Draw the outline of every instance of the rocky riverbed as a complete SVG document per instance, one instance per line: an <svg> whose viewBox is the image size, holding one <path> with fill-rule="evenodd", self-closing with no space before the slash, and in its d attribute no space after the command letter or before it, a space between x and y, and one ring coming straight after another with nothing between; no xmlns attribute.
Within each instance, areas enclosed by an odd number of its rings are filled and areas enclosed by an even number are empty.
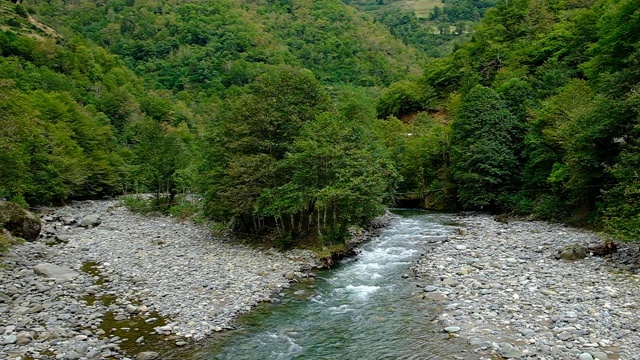
<svg viewBox="0 0 640 360"><path fill-rule="evenodd" d="M482 215L459 215L452 218L462 226L457 234L442 241L434 241L414 268L423 288L423 300L442 304L444 311L432 320L442 325L443 331L467 339L479 358L580 359L640 359L640 314L637 309L640 304L640 256L637 244L619 244L617 253L603 257L588 255L584 259L573 261L555 259L559 248L573 244L585 246L601 243L602 239L592 232L541 222L510 221L506 223L495 221L493 217Z"/></svg>
<svg viewBox="0 0 640 360"><path fill-rule="evenodd" d="M318 266L314 253L300 250L284 252L259 250L215 237L204 227L163 217L149 217L133 214L115 201L85 201L61 208L46 209L40 214L45 224L39 241L16 246L0 257L0 359L82 359L121 358L154 359L162 348L188 345L212 333L233 327L232 320L260 302L270 300L270 295L298 278L307 276L305 271Z"/></svg>

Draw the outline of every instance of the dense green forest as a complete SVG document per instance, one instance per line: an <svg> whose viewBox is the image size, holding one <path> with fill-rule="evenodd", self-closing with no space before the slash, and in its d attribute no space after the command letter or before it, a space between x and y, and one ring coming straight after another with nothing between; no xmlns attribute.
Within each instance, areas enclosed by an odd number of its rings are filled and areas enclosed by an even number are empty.
<svg viewBox="0 0 640 360"><path fill-rule="evenodd" d="M419 50L430 57L441 57L450 53L456 44L462 43L472 33L475 26L483 16L485 11L495 5L496 0L419 0L415 1L407 0L343 0L347 3L367 13L386 27L390 33L407 44Z"/></svg>
<svg viewBox="0 0 640 360"><path fill-rule="evenodd" d="M633 241L640 231L638 117L640 72L640 0L555 1L541 0L432 2L428 12L406 7L402 1L275 0L171 1L142 0L97 1L27 0L21 4L0 1L0 196L28 206L76 198L99 197L138 192L155 192L154 207L194 192L204 198L203 214L241 233L278 238L284 246L314 237L324 243L344 241L350 226L366 224L397 198L410 199L429 209L480 209L603 228L616 237Z"/></svg>

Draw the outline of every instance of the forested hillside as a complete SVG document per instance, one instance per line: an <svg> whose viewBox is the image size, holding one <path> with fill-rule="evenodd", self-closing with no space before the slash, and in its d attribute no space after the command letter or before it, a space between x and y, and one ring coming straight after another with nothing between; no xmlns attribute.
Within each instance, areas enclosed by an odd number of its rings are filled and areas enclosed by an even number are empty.
<svg viewBox="0 0 640 360"><path fill-rule="evenodd" d="M436 116L445 115L443 123L448 135L437 151L423 147L422 156L418 161L427 172L417 181L405 182L414 171L410 168L401 172L405 179L404 189L431 204L442 204L444 199L455 200L458 205L468 209L488 208L518 214L532 214L539 218L605 226L613 233L624 238L635 239L640 229L640 206L638 202L638 99L640 39L640 2L636 0L608 0L589 2L560 2L546 1L511 1L499 4L488 12L471 39L447 57L429 62L422 77L397 88L392 85L382 99L393 99L400 115L415 112L415 100L406 94L433 93L430 112ZM420 169L412 152L401 151L404 162ZM404 139L402 146L412 148L422 140L411 138ZM426 130L426 137L439 137L443 130L435 127L435 131ZM405 110L398 104L407 103Z"/></svg>
<svg viewBox="0 0 640 360"><path fill-rule="evenodd" d="M2 79L3 162L0 195L27 206L76 198L108 196L134 192L151 192L157 195L150 209L167 209L180 194L195 192L205 196L205 214L238 230L253 235L275 234L290 244L293 239L311 234L326 241L345 239L349 225L366 222L383 211L383 199L392 199L395 170L374 140L375 99L383 86L419 74L423 55L392 36L385 27L339 1L305 2L246 2L229 0L216 2L49 2L2 3ZM322 157L325 165L318 167L314 159Z"/></svg>
<svg viewBox="0 0 640 360"><path fill-rule="evenodd" d="M324 83L349 83L368 86L381 86L419 72L420 58L417 52L393 38L383 26L374 23L353 9L343 5L339 0L307 1L266 1L248 2L236 0L208 1L110 1L103 3L92 1L67 2L55 1L37 1L40 15L48 23L79 33L123 58L132 69L156 86L177 91L196 89L200 91L220 93L230 86L247 84L266 65L285 64L309 69Z"/></svg>
<svg viewBox="0 0 640 360"><path fill-rule="evenodd" d="M449 54L456 44L462 43L472 33L475 26L483 16L485 11L495 5L496 0L365 0L345 0L343 1L369 14L377 21L387 27L394 36L431 57L439 57Z"/></svg>
<svg viewBox="0 0 640 360"><path fill-rule="evenodd" d="M362 225L383 211L396 195L433 209L482 209L607 228L614 235L633 240L640 230L640 207L635 200L638 192L638 100L640 32L640 0L602 0L592 1L518 0L503 2L476 1L410 2L313 0L249 1L233 0L184 2L147 0L87 1L29 0L19 5L3 0L1 10L0 57L0 195L25 205L134 192L155 192L154 208L183 194L196 193L204 196L204 214L245 234L279 238L284 246L314 237L324 243L344 241L351 225Z"/></svg>

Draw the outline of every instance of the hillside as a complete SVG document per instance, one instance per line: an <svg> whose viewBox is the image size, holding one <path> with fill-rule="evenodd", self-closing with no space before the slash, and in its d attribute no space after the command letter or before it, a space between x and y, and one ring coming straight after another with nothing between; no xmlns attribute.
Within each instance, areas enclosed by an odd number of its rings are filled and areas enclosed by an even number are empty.
<svg viewBox="0 0 640 360"><path fill-rule="evenodd" d="M345 83L367 86L382 86L419 72L420 55L390 35L385 28L337 0L282 2L248 2L236 0L218 1L161 2L151 1L111 1L104 4L91 1L67 2L58 1L36 2L40 19L57 28L79 33L123 58L132 69L156 86L173 90L196 89L219 93L229 86L246 84L266 65L286 64L311 69L319 80L326 84Z"/></svg>
<svg viewBox="0 0 640 360"><path fill-rule="evenodd" d="M467 209L486 209L605 228L617 236L630 240L638 239L640 210L635 199L637 193L638 125L639 117L637 97L640 3L636 0L602 0L591 3L574 2L559 4L553 1L515 1L499 4L487 13L470 40L458 47L451 55L429 62L424 77L386 94L382 98L395 99L395 105L404 102L406 109L399 114L415 111L414 103L401 96L414 87L414 92L433 93L432 111L446 114L448 139L434 150L422 151L422 157L404 159L417 169L416 160L429 170L412 186L405 182L406 192L419 192L427 204L455 203ZM441 136L443 129L427 129L425 137Z"/></svg>
<svg viewBox="0 0 640 360"><path fill-rule="evenodd" d="M369 15L389 29L390 33L407 44L417 49L431 57L441 57L450 53L456 44L460 44L467 39L483 16L486 10L494 6L496 2L492 0L398 0L388 0L384 1L372 0L344 0L345 3L353 6Z"/></svg>

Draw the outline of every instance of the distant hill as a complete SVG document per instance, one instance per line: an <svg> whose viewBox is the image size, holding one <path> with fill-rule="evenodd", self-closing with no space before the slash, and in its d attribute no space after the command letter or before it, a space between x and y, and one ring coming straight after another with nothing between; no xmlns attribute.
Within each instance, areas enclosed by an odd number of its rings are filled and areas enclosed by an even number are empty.
<svg viewBox="0 0 640 360"><path fill-rule="evenodd" d="M441 57L451 52L455 44L460 44L471 33L486 11L495 5L496 0L344 0L345 3L353 6L362 11L367 13L379 22L385 25L393 35L431 57Z"/></svg>
<svg viewBox="0 0 640 360"><path fill-rule="evenodd" d="M393 37L382 24L337 0L307 1L249 1L231 0L209 1L142 1L124 0L101 2L83 0L71 2L54 0L36 2L38 17L64 33L79 33L115 54L120 55L135 72L160 87L178 91L199 88L208 91L220 92L232 85L247 84L265 64L285 64L304 67L313 71L316 77L326 84L346 83L364 86L384 86L420 71L421 54Z"/></svg>

